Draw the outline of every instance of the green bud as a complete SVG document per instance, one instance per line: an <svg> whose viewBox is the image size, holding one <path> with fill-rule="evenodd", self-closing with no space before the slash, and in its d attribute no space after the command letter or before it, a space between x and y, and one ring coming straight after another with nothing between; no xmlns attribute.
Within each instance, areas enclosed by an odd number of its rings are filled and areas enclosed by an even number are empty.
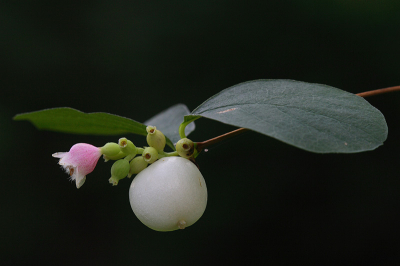
<svg viewBox="0 0 400 266"><path fill-rule="evenodd" d="M146 139L149 146L154 148L158 151L163 151L166 144L166 139L164 135L161 131L157 130L155 126L147 126L146 128L147 134L148 132L147 137Z"/></svg>
<svg viewBox="0 0 400 266"><path fill-rule="evenodd" d="M118 143L121 150L123 152L128 155L134 154L135 156L138 152L136 146L129 140L125 138L120 138Z"/></svg>
<svg viewBox="0 0 400 266"><path fill-rule="evenodd" d="M154 162L158 159L158 152L155 148L151 147L146 147L143 152L142 156L144 160L145 161L150 164Z"/></svg>
<svg viewBox="0 0 400 266"><path fill-rule="evenodd" d="M148 166L148 162L146 162L142 156L139 156L135 158L130 162L130 170L128 176L129 177L130 177L134 174L137 174L143 170Z"/></svg>
<svg viewBox="0 0 400 266"><path fill-rule="evenodd" d="M118 184L119 180L123 179L124 178L129 174L130 166L128 161L123 159L119 159L121 160L116 161L111 168L111 177L109 180L110 183L114 186Z"/></svg>
<svg viewBox="0 0 400 266"><path fill-rule="evenodd" d="M176 149L178 153L181 157L188 158L189 158L193 155L194 151L194 143L190 139L184 138L180 140L179 140L176 145Z"/></svg>
<svg viewBox="0 0 400 266"><path fill-rule="evenodd" d="M114 156L108 156L104 154L103 157L103 158L105 161L106 162L110 160L118 160L123 158L128 155L126 155L126 154L121 151L116 155Z"/></svg>
<svg viewBox="0 0 400 266"><path fill-rule="evenodd" d="M104 145L104 146L100 148L100 150L102 154L107 156L111 156L111 157L116 155L120 152L120 148L118 144L110 142Z"/></svg>

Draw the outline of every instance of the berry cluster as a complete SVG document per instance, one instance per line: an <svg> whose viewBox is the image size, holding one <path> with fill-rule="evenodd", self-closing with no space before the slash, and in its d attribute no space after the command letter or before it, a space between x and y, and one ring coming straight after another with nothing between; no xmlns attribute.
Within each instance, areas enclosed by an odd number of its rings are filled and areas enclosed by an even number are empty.
<svg viewBox="0 0 400 266"><path fill-rule="evenodd" d="M86 179L86 175L93 171L101 155L103 155L105 162L111 160L115 161L111 168L111 176L109 181L113 186L117 185L120 180L126 177L130 178L133 175L139 173L149 165L163 157L180 155L185 158L189 158L187 141L182 142L182 140L177 143L177 152L165 153L164 150L166 143L166 139L163 133L154 126L147 126L146 130L148 134L146 139L149 147L139 148L135 146L132 142L126 138L120 138L118 143L109 142L102 147L96 147L89 144L79 143L72 146L69 152L54 153L52 157L60 158L59 163L70 176L71 180L76 182L77 188L80 188L84 183ZM193 155L193 141L191 147Z"/></svg>
<svg viewBox="0 0 400 266"><path fill-rule="evenodd" d="M120 138L118 143L108 143L101 147L96 147L89 144L79 143L72 146L69 152L55 153L53 157L60 158L59 163L76 183L77 188L81 187L86 179L86 175L93 171L102 154L105 161L113 160L115 161L111 168L111 175L109 182L115 186L122 179L137 174L131 184L129 191L129 198L132 209L139 220L148 227L158 231L171 231L187 227L195 223L202 215L205 210L207 202L207 190L205 181L197 166L187 159L193 159L197 154L194 142L184 137L176 143L176 151L168 153L164 152L166 141L164 134L153 126L147 126L147 139L149 147L139 148L126 138Z"/></svg>

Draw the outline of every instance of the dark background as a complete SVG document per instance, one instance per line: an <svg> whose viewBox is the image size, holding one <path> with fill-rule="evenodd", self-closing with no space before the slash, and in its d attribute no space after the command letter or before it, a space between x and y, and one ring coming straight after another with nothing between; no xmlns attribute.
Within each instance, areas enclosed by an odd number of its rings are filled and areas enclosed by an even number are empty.
<svg viewBox="0 0 400 266"><path fill-rule="evenodd" d="M374 151L356 154L315 154L297 149L265 136L251 132L211 148L197 159L208 186L209 199L206 212L196 224L182 231L162 233L147 229L133 214L128 201L129 180L122 180L116 188L108 184L111 164L101 160L82 188L77 190L50 155L55 152L66 151L75 143L84 142L99 146L123 136L99 137L72 135L36 130L30 123L11 121L15 114L48 108L67 106L87 112L108 112L143 121L171 105L182 102L192 110L209 97L223 89L241 82L263 78L284 78L330 85L354 93L392 86L400 85L400 1L358 1L352 0L318 1L38 1L2 1L0 5L0 62L1 66L0 117L0 157L2 181L0 187L0 258L4 265L149 265L204 265L211 264L298 265L303 263L325 265L400 265L399 223L400 193L399 167L400 135L399 110L400 92L367 99L385 115L389 128L389 134L386 144ZM196 141L202 141L226 132L234 128L206 119L200 119L191 138ZM141 147L145 138L132 135L127 137Z"/></svg>

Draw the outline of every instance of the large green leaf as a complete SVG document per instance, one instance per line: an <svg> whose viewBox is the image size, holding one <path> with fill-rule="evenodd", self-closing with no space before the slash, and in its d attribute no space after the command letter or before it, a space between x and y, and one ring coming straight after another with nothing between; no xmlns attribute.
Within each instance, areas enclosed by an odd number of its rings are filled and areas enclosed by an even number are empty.
<svg viewBox="0 0 400 266"><path fill-rule="evenodd" d="M305 150L320 153L340 152L345 153L359 152L374 149L383 144L387 137L387 126L384 117L380 112L361 97L329 86L289 80L255 80L230 87L213 96L195 109L190 116L185 117L186 122L198 116L205 117L235 126L247 128L272 137Z"/></svg>
<svg viewBox="0 0 400 266"><path fill-rule="evenodd" d="M103 135L113 135L131 133L142 135L147 135L146 126L143 124L128 118L123 117L106 113L84 113L75 109L64 107L66 108L59 108L49 109L33 112L20 114L15 116L13 120L27 120L31 122L39 129L49 130L70 133L82 134Z"/></svg>
<svg viewBox="0 0 400 266"><path fill-rule="evenodd" d="M183 120L185 115L189 115L190 112L186 105L182 104L177 104L172 106L156 115L143 123L146 125L151 125L155 126L166 136L174 143L180 140L179 131L179 127ZM190 123L185 129L186 135L189 135L195 128L195 123Z"/></svg>

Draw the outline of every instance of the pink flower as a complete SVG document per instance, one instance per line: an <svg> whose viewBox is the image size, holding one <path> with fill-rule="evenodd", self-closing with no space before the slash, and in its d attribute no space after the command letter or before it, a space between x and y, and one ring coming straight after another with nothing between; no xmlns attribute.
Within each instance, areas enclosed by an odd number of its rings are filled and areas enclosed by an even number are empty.
<svg viewBox="0 0 400 266"><path fill-rule="evenodd" d="M76 187L79 188L83 185L86 179L86 175L93 171L102 153L101 152L100 148L87 144L83 143L79 143L72 146L69 152L63 152L55 153L51 156L58 158L60 158L59 163L70 176L71 181L76 181Z"/></svg>

